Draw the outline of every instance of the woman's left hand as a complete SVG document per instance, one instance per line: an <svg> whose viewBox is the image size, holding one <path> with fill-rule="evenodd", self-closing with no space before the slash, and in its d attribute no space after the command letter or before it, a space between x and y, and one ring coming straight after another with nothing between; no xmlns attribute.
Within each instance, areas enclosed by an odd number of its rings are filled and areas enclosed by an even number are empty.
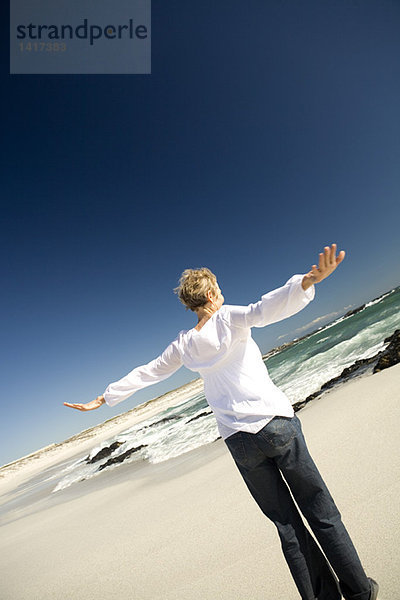
<svg viewBox="0 0 400 600"><path fill-rule="evenodd" d="M102 404L106 403L103 396L98 396L96 399L90 402L82 404L83 403L70 403L64 402L64 405L81 411L86 411L93 410L99 408Z"/></svg>

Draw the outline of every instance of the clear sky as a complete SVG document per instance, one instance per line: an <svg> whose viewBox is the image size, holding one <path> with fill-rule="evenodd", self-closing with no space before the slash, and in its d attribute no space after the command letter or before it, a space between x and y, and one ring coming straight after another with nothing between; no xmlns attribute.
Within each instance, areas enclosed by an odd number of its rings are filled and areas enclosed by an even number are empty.
<svg viewBox="0 0 400 600"><path fill-rule="evenodd" d="M216 0L163 2L152 0L152 75L9 75L7 38L3 35L1 79L2 125L2 291L1 296L2 338L1 464L70 436L196 377L183 368L169 380L143 391L114 408L83 413L64 407L63 402L87 402L103 392L107 384L158 355L180 330L195 325L194 314L186 312L172 292L184 267L208 266L216 273L228 304L245 304L258 300L260 295L283 284L292 274L307 272L324 245L336 242L348 255L331 278L317 286L315 301L295 317L255 333L262 352L298 335L302 328L321 316L340 313L399 285L400 168L400 3L396 0ZM9 21L5 4L1 9L3 23Z"/></svg>

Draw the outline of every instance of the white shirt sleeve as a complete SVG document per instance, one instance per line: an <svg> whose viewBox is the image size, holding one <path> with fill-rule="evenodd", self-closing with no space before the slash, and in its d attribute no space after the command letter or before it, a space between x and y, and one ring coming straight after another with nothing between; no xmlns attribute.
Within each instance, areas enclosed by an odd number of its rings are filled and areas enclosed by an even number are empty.
<svg viewBox="0 0 400 600"><path fill-rule="evenodd" d="M176 339L166 349L162 354L145 365L137 367L120 380L109 385L103 395L106 403L111 407L126 399L135 392L141 389L161 381L167 378L179 369L183 364Z"/></svg>
<svg viewBox="0 0 400 600"><path fill-rule="evenodd" d="M246 306L232 306L229 313L231 325L245 328L258 327L262 327L277 322L297 313L307 305L315 297L315 287L314 285L304 291L301 284L304 275L296 274L289 279L285 285L270 292L262 296L260 301Z"/></svg>

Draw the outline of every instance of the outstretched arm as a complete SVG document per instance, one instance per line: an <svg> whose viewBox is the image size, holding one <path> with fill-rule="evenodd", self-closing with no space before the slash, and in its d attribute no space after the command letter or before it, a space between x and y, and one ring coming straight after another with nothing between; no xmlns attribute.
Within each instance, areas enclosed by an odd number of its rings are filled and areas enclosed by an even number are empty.
<svg viewBox="0 0 400 600"><path fill-rule="evenodd" d="M176 339L165 350L161 355L147 364L137 367L120 380L109 385L103 395L99 396L94 400L85 404L80 404L64 403L64 405L82 411L86 411L96 409L106 402L109 406L113 406L127 398L137 391L167 378L179 369L182 364L182 361Z"/></svg>
<svg viewBox="0 0 400 600"><path fill-rule="evenodd" d="M333 273L333 272L343 260L345 256L345 252L342 250L336 258L337 245L332 243L331 247L327 246L324 248L324 252L319 254L319 263L318 268L316 265L312 265L311 270L303 277L302 284L302 288L306 290L313 285L321 281Z"/></svg>
<svg viewBox="0 0 400 600"><path fill-rule="evenodd" d="M343 250L336 258L336 243L329 247L325 247L324 252L319 254L319 266L313 265L308 273L293 275L283 286L263 295L260 301L246 306L231 306L229 312L230 323L235 326L248 328L255 327L262 327L285 319L295 314L304 308L314 298L315 290L314 285L330 275L344 258L345 254Z"/></svg>

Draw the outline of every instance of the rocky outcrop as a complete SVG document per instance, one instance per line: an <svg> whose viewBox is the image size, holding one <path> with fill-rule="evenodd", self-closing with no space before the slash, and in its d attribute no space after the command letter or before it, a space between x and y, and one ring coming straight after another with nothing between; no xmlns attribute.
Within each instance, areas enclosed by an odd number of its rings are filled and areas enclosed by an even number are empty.
<svg viewBox="0 0 400 600"><path fill-rule="evenodd" d="M99 467L98 471L102 470L113 464L119 463L123 462L123 461L134 453L142 449L143 448L147 447L147 445L139 445L141 446L131 448L125 452L115 457L111 457L108 461Z"/></svg>
<svg viewBox="0 0 400 600"><path fill-rule="evenodd" d="M392 336L390 336L383 341L390 342L387 348L381 353L376 365L375 366L373 372L376 373L384 369L394 365L400 362L400 330L396 330Z"/></svg>
<svg viewBox="0 0 400 600"><path fill-rule="evenodd" d="M166 417L154 422L147 426L142 429L147 429L151 427L153 427L164 424L171 421L175 420L179 420L181 418L178 416L172 416L170 417Z"/></svg>
<svg viewBox="0 0 400 600"><path fill-rule="evenodd" d="M114 457L111 456L104 464L100 465L98 471L99 471L113 464L122 462L132 454L147 446L145 445L140 445L140 446L131 448L125 452L121 454ZM92 464L101 460L109 456L124 443L116 441L109 446L103 448L94 456L91 459L87 458L86 461L88 464Z"/></svg>
<svg viewBox="0 0 400 600"><path fill-rule="evenodd" d="M115 442L109 446L103 448L94 456L91 459L87 458L86 461L88 464L92 464L101 460L112 454L118 447L122 445L122 442L117 442L118 441Z"/></svg>
<svg viewBox="0 0 400 600"><path fill-rule="evenodd" d="M320 390L310 395L303 401L297 402L293 404L294 411L297 411L304 407L310 401L321 395L325 391L334 387L337 383L344 382L351 378L357 372L358 376L372 364L376 363L373 369L373 374L400 362L400 330L396 330L391 336L385 338L384 342L389 344L385 349L372 357L365 359L358 360L352 365L344 369L340 375L330 380L321 386Z"/></svg>
<svg viewBox="0 0 400 600"><path fill-rule="evenodd" d="M205 411L189 419L186 423L187 424L198 419L202 417L207 416L211 414L211 411Z"/></svg>
<svg viewBox="0 0 400 600"><path fill-rule="evenodd" d="M343 315L343 318L346 318L355 314L359 312L365 308L366 304L364 304L354 309L349 311Z"/></svg>

